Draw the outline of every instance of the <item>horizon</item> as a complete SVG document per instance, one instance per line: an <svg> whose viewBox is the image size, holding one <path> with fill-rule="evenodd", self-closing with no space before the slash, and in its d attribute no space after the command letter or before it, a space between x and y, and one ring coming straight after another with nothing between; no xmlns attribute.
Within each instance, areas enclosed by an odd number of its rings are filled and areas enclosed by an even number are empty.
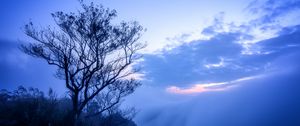
<svg viewBox="0 0 300 126"><path fill-rule="evenodd" d="M136 0L124 1L120 0L108 1L103 0L97 1L89 0L85 3L93 2L117 11L117 18L113 20L113 24L122 21L136 21L146 29L139 41L147 43L147 47L139 52L144 57L133 64L132 69L139 66L142 70L133 77L142 82L142 86L137 88L135 92L126 98L121 107L125 108L129 106L137 108L139 112L134 120L138 125L147 126L163 126L167 125L178 126L213 125L286 125L300 125L300 103L298 99L300 95L299 64L300 52L300 0L234 0L225 2L220 0L204 1L193 0L183 1L177 0L157 1ZM20 85L27 87L36 87L46 92L50 87L61 96L66 96L66 89L63 81L54 77L56 68L49 65L45 61L31 57L20 51L20 44L25 44L34 41L24 34L24 25L31 21L39 27L56 26L50 14L57 11L70 12L75 12L81 8L77 0L69 0L61 1L57 0L49 1L30 0L30 1L13 0L13 1L0 1L0 89L14 90Z"/></svg>

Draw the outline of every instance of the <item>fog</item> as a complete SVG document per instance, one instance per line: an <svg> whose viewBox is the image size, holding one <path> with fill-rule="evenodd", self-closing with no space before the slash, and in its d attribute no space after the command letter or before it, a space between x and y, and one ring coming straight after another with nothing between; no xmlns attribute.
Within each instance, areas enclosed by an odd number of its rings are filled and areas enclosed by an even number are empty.
<svg viewBox="0 0 300 126"><path fill-rule="evenodd" d="M141 109L136 119L137 123L144 126L163 126L167 125L174 126L192 126L199 125L210 126L223 125L264 126L268 125L277 126L293 126L300 125L300 110L299 106L300 90L299 65L296 60L300 58L300 53L293 53L288 55L282 56L274 60L272 67L277 68L276 71L265 73L265 76L261 78L252 80L244 81L229 89L224 91L212 92L205 92L197 94L187 95L172 95L159 90L147 88L140 89L155 93L139 96L143 99L136 100L137 104L137 108ZM141 95L142 91L137 91L136 95Z"/></svg>

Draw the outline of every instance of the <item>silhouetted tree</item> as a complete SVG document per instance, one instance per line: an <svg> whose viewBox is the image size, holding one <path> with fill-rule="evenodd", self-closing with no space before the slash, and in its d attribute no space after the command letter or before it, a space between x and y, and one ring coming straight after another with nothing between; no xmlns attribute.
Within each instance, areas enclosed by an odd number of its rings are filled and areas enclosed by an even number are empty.
<svg viewBox="0 0 300 126"><path fill-rule="evenodd" d="M83 10L76 13L57 12L52 14L59 30L55 30L55 27L49 27L42 29L35 28L31 22L25 26L25 33L34 40L37 41L27 45L23 45L21 49L26 53L32 56L46 60L50 65L54 65L58 67L57 74L56 74L58 78L65 80L65 85L68 90L72 100L74 125L76 125L76 121L87 104L97 96L99 100L103 100L102 108L98 108L92 115L100 114L104 111L119 103L121 98L133 92L133 90L141 84L131 75L137 72L131 65L136 60L140 58L141 56L137 54L137 51L145 47L145 44L138 41L144 28L136 22L122 22L118 25L112 24L112 19L116 18L116 11L104 8L93 4L87 5L81 2Z"/></svg>

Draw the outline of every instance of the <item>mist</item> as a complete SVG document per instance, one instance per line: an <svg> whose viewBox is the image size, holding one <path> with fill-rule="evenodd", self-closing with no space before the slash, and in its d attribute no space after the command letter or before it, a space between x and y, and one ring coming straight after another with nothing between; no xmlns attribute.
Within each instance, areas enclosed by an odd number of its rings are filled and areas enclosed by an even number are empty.
<svg viewBox="0 0 300 126"><path fill-rule="evenodd" d="M137 108L142 108L136 120L139 125L148 126L163 126L167 125L176 126L189 126L202 125L209 126L224 125L263 126L269 125L276 126L293 126L300 125L300 107L299 109L300 102L298 99L300 98L299 71L300 66L296 62L300 57L300 53L298 52L277 58L273 63L272 67L276 67L280 66L280 68L275 71L266 73L264 77L258 79L250 80L239 83L234 87L225 91L211 92L206 92L184 96L181 95L173 96L161 92L157 90L150 90L160 94L156 96L156 100L150 99L146 96L139 96L148 101L146 102L138 102ZM155 105L157 107L146 107ZM140 101L145 101L141 99Z"/></svg>

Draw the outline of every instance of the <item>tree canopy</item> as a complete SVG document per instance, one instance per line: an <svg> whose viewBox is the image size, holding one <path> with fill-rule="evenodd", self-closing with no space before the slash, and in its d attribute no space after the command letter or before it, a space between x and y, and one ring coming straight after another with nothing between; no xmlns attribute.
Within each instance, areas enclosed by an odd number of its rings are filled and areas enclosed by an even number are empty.
<svg viewBox="0 0 300 126"><path fill-rule="evenodd" d="M145 47L145 43L139 42L141 36L144 28L136 22L122 22L118 24L113 24L112 21L117 15L116 11L105 8L100 5L91 4L87 5L81 2L82 10L80 10L76 13L67 13L59 11L51 14L57 26L53 27L49 26L45 28L39 29L34 26L32 22L28 23L24 28L25 33L35 41L27 45L23 45L21 49L26 53L32 56L46 60L51 65L57 66L57 71L56 76L61 79L65 80L65 85L72 100L74 118L75 122L90 101L96 100L95 97L100 101L101 106L94 115L100 114L104 111L114 106L119 103L121 98L133 92L141 83L132 75L138 71L131 65L142 56L138 54L138 51Z"/></svg>

